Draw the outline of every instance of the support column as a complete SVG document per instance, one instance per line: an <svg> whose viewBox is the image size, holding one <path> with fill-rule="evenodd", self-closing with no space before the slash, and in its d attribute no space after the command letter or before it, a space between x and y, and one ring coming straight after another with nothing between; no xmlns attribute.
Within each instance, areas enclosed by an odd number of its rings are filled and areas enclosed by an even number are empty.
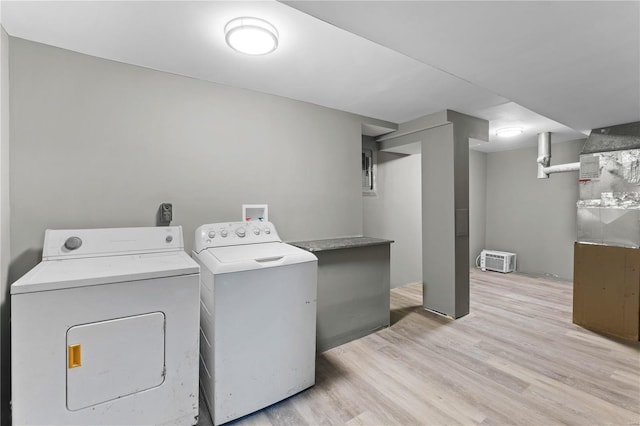
<svg viewBox="0 0 640 426"><path fill-rule="evenodd" d="M469 138L488 140L488 121L447 110L399 125L398 131L378 139L381 150L393 151L405 145L420 143L422 155L422 230L423 308L454 318L459 318L469 313Z"/></svg>

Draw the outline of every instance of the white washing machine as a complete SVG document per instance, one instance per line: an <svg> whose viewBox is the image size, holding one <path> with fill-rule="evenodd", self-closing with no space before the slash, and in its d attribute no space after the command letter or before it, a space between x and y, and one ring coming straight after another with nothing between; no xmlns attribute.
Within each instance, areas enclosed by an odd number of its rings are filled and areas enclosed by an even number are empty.
<svg viewBox="0 0 640 426"><path fill-rule="evenodd" d="M181 227L158 227L79 230L46 230L42 261L11 286L12 421L14 425L54 424L75 425L115 425L162 424L195 425L198 418L199 266L184 252Z"/></svg>
<svg viewBox="0 0 640 426"><path fill-rule="evenodd" d="M236 222L203 225L196 230L194 257L201 267L201 308L200 379L201 389L214 424L218 425L238 418L268 406L314 385L315 379L316 304L317 290L317 259L313 254L282 242L272 224L268 222Z"/></svg>

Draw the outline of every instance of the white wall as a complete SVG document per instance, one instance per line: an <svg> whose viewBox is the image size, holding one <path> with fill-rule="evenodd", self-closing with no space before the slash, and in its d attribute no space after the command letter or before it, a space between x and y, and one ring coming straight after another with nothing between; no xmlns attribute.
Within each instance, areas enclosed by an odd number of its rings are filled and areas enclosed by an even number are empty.
<svg viewBox="0 0 640 426"><path fill-rule="evenodd" d="M391 246L391 287L397 287L412 283L422 283L422 254L421 205L421 154L407 155L382 152L378 152L377 181L377 196L363 196L364 236L390 239L395 241Z"/></svg>
<svg viewBox="0 0 640 426"><path fill-rule="evenodd" d="M203 223L240 220L242 203L268 203L270 216L285 241L362 235L362 200L360 184L361 124L366 118L284 98L234 88L91 57L11 37L12 140L11 145L12 259L11 278L16 279L38 262L45 228L153 226L158 205L163 202L174 203L174 225L183 225L187 250L191 249L195 227Z"/></svg>
<svg viewBox="0 0 640 426"><path fill-rule="evenodd" d="M573 244L576 238L576 203L578 199L578 172L552 174L549 179L537 179L537 147L487 154L487 196L486 247L491 249L514 252L518 255L518 270L525 273L547 274L570 280L573 278ZM579 155L585 140L579 140L564 143L552 144L552 165L579 161Z"/></svg>
<svg viewBox="0 0 640 426"><path fill-rule="evenodd" d="M10 326L9 319L10 315L8 275L10 252L10 202L9 179L9 141L10 137L9 114L9 38L4 28L0 27L0 339L2 343L0 351L0 405L1 415L0 424L5 425L10 424L8 401L10 397L10 347L7 343L10 335Z"/></svg>

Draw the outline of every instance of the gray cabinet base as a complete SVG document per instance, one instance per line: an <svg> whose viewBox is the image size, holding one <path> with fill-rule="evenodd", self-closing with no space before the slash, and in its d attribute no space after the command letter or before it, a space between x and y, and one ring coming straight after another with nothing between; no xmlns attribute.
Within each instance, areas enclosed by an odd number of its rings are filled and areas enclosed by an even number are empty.
<svg viewBox="0 0 640 426"><path fill-rule="evenodd" d="M322 352L355 339L359 338L390 325L390 244L359 247L314 252L318 258L317 336L317 351Z"/></svg>

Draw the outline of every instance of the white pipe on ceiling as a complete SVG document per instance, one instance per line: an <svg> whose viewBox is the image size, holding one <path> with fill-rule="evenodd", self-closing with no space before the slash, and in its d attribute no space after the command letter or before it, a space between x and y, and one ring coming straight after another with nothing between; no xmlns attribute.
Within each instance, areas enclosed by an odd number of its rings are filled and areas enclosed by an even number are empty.
<svg viewBox="0 0 640 426"><path fill-rule="evenodd" d="M537 160L538 166L538 172L537 176L539 179L544 178L549 178L548 174L544 172L544 168L550 166L551 152L551 132L545 132L538 134L538 156Z"/></svg>
<svg viewBox="0 0 640 426"><path fill-rule="evenodd" d="M554 173L576 171L580 171L580 164L579 162L556 165L552 166L550 165L551 155L551 132L546 132L538 134L538 156L537 160L538 166L538 171L537 178L542 179L549 178L549 174Z"/></svg>
<svg viewBox="0 0 640 426"><path fill-rule="evenodd" d="M543 172L547 174L562 172L579 171L580 169L580 162L575 162L573 163L569 163L551 166L545 167L543 168Z"/></svg>

